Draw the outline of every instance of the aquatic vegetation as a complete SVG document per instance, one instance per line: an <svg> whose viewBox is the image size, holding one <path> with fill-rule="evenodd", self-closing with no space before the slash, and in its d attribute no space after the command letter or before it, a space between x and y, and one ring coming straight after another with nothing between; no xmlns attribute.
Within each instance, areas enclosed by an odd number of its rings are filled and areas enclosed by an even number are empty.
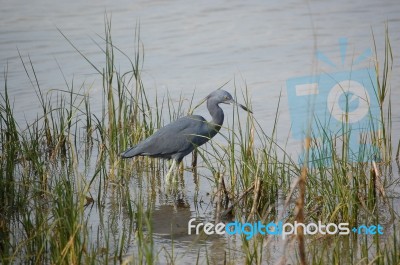
<svg viewBox="0 0 400 265"><path fill-rule="evenodd" d="M395 158L391 136L391 107L389 79L393 57L387 32L384 68L380 68L377 60L377 97L379 98L382 124L381 131L374 130L368 137L376 142L382 157L381 161L356 163L341 155L346 152L346 144L341 145L343 149L327 148L311 138L305 144L305 149L313 148L332 158L329 165L321 162L309 168L307 163L298 165L276 141L279 101L272 134L266 132L252 115L244 115L234 108L234 118L220 130L223 141L215 139L194 153L192 167L187 159L177 188L172 194L165 190L164 176L167 166L166 162L146 158L124 161L119 156L121 151L147 137L164 124L196 109L193 98L176 102L170 98L148 98L141 76L144 54L139 32L136 32L135 57L131 59L113 45L111 34L111 23L107 20L103 42L104 66L96 66L62 32L66 39L82 56L97 73L102 82L102 107L100 112L93 112L90 94L91 88L84 85L78 88L67 82L65 90L45 92L35 74L34 63L21 55L21 61L41 106L36 119L22 124L17 123L6 77L0 100L0 258L2 264L24 263L79 264L179 264L184 254L190 253L198 264L222 262L230 264L260 264L270 262L284 262L310 264L370 264L395 264L400 262L398 227L399 223L398 210L394 204L399 180L392 169ZM350 228L364 224L381 224L384 229L384 236L353 233L346 235L306 235L304 229L282 241L279 237L256 234L249 241L244 234L218 237L202 235L187 237L187 222L193 217L206 221L236 220L245 223L257 222L348 223ZM234 82L237 95L251 110L251 96L246 85ZM130 62L130 70L121 73L115 59L115 52L125 56ZM193 180L194 190L187 191L185 183ZM333 144L333 137L327 134L325 144ZM272 248L281 250L274 254Z"/></svg>

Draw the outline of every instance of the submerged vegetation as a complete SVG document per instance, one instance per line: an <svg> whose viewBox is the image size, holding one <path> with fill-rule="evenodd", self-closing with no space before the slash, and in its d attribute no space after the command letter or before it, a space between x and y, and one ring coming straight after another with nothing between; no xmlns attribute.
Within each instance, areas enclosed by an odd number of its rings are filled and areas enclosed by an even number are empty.
<svg viewBox="0 0 400 265"><path fill-rule="evenodd" d="M355 163L345 155L348 145L344 142L341 148L326 148L310 138L305 144L305 150L312 148L331 158L330 165L316 162L313 167L298 164L276 142L278 115L275 120L272 135L264 131L253 116L240 114L235 108L232 122L222 130L223 144L215 140L193 154L194 172L184 171L174 192L166 191L163 182L166 166L164 161L146 158L122 161L118 154L127 147L147 137L163 124L166 117L172 120L195 109L192 98L186 107L182 98L176 104L170 97L152 100L148 98L141 76L143 48L137 33L134 58L130 60L131 70L121 73L116 65L114 52L126 55L112 44L111 25L108 21L105 28L104 46L105 66L96 66L66 38L69 42L98 73L102 80L102 108L100 113L93 113L89 90L84 85L78 88L67 82L65 91L50 91L45 93L36 77L34 63L19 56L42 107L35 120L21 124L17 123L7 85L7 70L0 102L0 263L5 264L22 263L43 264L178 264L182 256L174 245L177 239L173 234L167 238L169 246L155 243L157 211L164 205L170 205L174 212L187 211L182 223L183 231L187 232L187 222L193 214L188 208L193 203L199 220L230 220L271 222L334 223L346 222L351 227L363 224L381 224L384 228L384 235L319 235L307 236L300 230L281 244L281 253L273 254L271 248L280 240L276 237L258 235L247 241L244 235L232 237L236 243L223 243L223 252L212 255L212 238L193 236L187 246L197 263L258 264L270 262L313 264L400 264L398 209L393 202L396 197L395 188L399 180L393 173L392 165L395 155L392 150L390 89L389 80L393 58L387 32L383 70L376 59L377 84L376 95L379 101L382 124L380 130L371 130L369 137L375 144L381 154L381 160ZM195 190L189 203L185 193L185 175L194 182ZM214 191L207 199L201 192L200 182L210 184L205 189ZM245 86L243 96L247 106L251 105L250 96ZM213 216L204 216L203 204L207 204L207 214ZM331 136L327 135L326 143L333 145ZM169 219L162 224L169 225Z"/></svg>

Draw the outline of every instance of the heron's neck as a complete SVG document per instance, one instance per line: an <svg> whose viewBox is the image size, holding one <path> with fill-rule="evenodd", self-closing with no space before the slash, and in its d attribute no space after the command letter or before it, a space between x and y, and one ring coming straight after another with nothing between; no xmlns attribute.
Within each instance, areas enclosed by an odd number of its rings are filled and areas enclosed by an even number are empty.
<svg viewBox="0 0 400 265"><path fill-rule="evenodd" d="M223 123L224 119L224 115L223 111L215 102L209 101L207 103L207 107L211 116L212 116L212 120L209 122L209 126L211 126L213 130L212 131L211 133L212 135L213 136L218 133Z"/></svg>

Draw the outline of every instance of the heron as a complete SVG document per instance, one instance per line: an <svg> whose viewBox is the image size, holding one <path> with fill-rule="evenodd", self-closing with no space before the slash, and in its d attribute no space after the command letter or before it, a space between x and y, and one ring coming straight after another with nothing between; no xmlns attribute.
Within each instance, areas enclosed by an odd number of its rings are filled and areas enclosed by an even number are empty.
<svg viewBox="0 0 400 265"><path fill-rule="evenodd" d="M156 132L136 145L129 148L121 154L121 158L131 158L137 156L144 156L167 159L173 159L172 164L166 175L166 181L170 183L170 178L174 168L182 161L185 156L191 153L194 149L199 147L207 142L217 134L221 128L224 120L224 113L219 104L234 104L240 107L246 111L252 113L248 108L236 102L231 95L226 91L220 89L213 92L206 97L208 110L212 118L211 121L208 121L200 115L188 115L180 118L156 131Z"/></svg>

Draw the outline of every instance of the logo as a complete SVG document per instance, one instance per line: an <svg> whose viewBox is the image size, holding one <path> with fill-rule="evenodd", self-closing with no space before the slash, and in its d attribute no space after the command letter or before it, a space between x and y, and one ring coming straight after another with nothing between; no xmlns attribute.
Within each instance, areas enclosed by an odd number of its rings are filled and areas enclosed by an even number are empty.
<svg viewBox="0 0 400 265"><path fill-rule="evenodd" d="M378 130L380 123L379 105L375 90L377 86L375 69L371 69L367 67L354 69L372 55L371 49L366 50L354 60L350 70L343 70L346 59L347 39L341 38L339 42L342 63L341 67L332 62L325 54L319 51L316 54L317 59L337 70L341 68L341 71L334 71L317 75L291 78L286 80L291 120L292 138L299 140L304 140L307 134L320 144L319 150L313 149L309 151L310 161L321 159L329 160L329 157L320 157L331 154L332 148L339 140L346 139L350 154L349 158L354 161L365 161L373 156L377 155L376 148L366 142L362 135L369 132ZM304 158L304 153L299 158L301 163Z"/></svg>
<svg viewBox="0 0 400 265"><path fill-rule="evenodd" d="M333 223L324 224L320 221L317 223L310 223L306 224L295 221L294 223L284 223L280 221L276 223L272 222L265 224L260 221L252 223L243 223L236 221L225 224L221 222L216 224L208 222L206 223L195 223L197 219L193 218L188 221L188 235L194 234L198 235L201 233L208 235L218 234L216 235L243 235L246 240L250 240L258 234L262 236L272 235L275 236L280 236L284 239L291 235L297 235L299 228L302 228L304 235L313 235L317 234L324 235L328 234L333 235L337 234L342 235L348 235L352 232L361 235L377 235L375 234L383 235L383 228L380 224L376 225L370 225L368 226L363 224L350 230L349 223L341 223L337 224Z"/></svg>

